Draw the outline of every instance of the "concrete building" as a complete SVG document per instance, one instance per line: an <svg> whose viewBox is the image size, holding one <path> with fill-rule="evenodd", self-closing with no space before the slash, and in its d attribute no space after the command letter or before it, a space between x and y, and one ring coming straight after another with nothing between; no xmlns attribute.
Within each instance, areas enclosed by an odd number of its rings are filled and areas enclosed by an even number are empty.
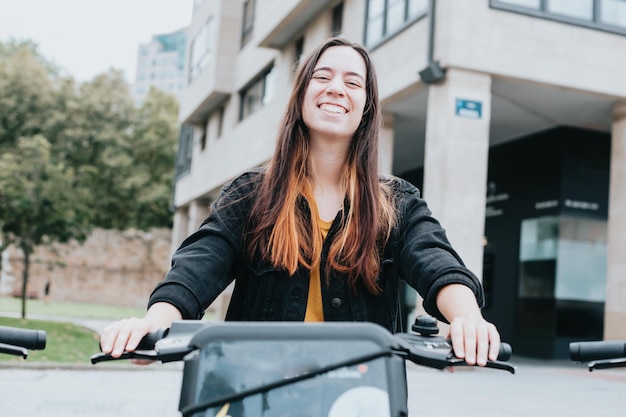
<svg viewBox="0 0 626 417"><path fill-rule="evenodd" d="M138 47L137 60L137 67L133 89L136 106L140 106L152 87L171 93L179 98L185 84L184 72L187 35L186 27L170 33L154 35L149 43L142 44Z"/></svg>
<svg viewBox="0 0 626 417"><path fill-rule="evenodd" d="M288 97L294 68L298 58L335 33L364 44L371 51L377 67L385 123L381 138L381 170L410 180L417 185L469 267L483 279L488 301L484 315L498 325L504 339L513 343L518 353L549 357L566 355L568 341L590 339L626 339L626 75L626 1L617 0L215 0L197 2L188 32L187 84L181 97L181 131L175 194L174 247L199 226L221 186L241 172L265 162L273 151L277 127ZM415 301L407 291L407 306Z"/></svg>

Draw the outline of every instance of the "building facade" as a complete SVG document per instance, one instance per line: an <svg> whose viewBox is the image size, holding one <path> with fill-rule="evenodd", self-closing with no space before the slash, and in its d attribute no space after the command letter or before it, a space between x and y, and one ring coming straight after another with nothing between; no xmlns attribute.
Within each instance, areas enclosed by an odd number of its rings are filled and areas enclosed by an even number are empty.
<svg viewBox="0 0 626 417"><path fill-rule="evenodd" d="M176 174L173 248L199 226L221 186L237 175L268 160L274 148L276 131L289 96L293 72L298 60L325 39L338 34L365 45L371 52L377 68L384 120L379 149L381 171L409 179L418 186L468 266L484 281L488 302L484 315L498 325L504 339L513 343L519 353L541 356L564 356L569 341L599 338L626 340L626 76L626 1L620 0L217 0L196 2L188 33L185 89L181 97L181 132ZM407 290L408 311L415 300Z"/></svg>
<svg viewBox="0 0 626 417"><path fill-rule="evenodd" d="M149 43L142 44L138 47L137 60L137 68L133 88L133 95L137 106L141 105L152 87L174 94L179 99L185 85L184 73L187 36L186 27L170 33L154 35Z"/></svg>

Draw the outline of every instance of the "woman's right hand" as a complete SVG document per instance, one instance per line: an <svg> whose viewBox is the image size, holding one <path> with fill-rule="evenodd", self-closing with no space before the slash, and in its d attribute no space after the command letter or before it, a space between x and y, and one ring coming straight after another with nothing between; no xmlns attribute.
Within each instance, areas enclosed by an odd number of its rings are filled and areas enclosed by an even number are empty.
<svg viewBox="0 0 626 417"><path fill-rule="evenodd" d="M115 322L105 327L100 334L100 346L103 353L108 354L116 358L121 356L124 351L134 351L143 337L150 332L158 328L149 320L145 318L134 318L125 319Z"/></svg>
<svg viewBox="0 0 626 417"><path fill-rule="evenodd" d="M150 332L163 327L170 327L172 322L176 320L181 320L182 316L178 310L170 304L164 303L156 303L150 307L144 318L132 318L120 320L105 327L100 334L100 345L102 353L109 354L115 358L120 357L125 350L129 352L135 350L143 337ZM136 364L147 364L153 362L144 360L131 360Z"/></svg>

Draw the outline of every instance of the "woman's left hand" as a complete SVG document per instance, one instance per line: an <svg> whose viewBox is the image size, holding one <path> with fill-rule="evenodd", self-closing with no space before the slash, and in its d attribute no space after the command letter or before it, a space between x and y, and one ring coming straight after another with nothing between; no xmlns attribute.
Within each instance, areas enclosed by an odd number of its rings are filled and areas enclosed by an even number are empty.
<svg viewBox="0 0 626 417"><path fill-rule="evenodd" d="M481 317L468 316L454 318L450 324L449 337L452 343L454 354L459 358L464 359L468 365L472 365L485 366L488 360L493 361L497 360L500 346L500 335L495 325L487 321Z"/></svg>

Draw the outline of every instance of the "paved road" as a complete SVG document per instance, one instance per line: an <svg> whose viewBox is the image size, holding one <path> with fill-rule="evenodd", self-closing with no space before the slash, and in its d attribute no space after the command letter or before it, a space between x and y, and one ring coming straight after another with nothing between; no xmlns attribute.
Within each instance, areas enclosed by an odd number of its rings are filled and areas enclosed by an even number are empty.
<svg viewBox="0 0 626 417"><path fill-rule="evenodd" d="M626 371L608 370L589 372L581 365L567 365L519 360L516 374L486 369L459 369L454 372L431 370L409 364L408 375L410 398L409 408L411 416L527 417L548 416L579 417L621 417L625 415L626 401ZM22 367L0 369L0 416L15 417L179 417L177 410L182 369L178 364L154 364L147 367L127 366L115 368L111 365L72 369L42 369L25 363Z"/></svg>

